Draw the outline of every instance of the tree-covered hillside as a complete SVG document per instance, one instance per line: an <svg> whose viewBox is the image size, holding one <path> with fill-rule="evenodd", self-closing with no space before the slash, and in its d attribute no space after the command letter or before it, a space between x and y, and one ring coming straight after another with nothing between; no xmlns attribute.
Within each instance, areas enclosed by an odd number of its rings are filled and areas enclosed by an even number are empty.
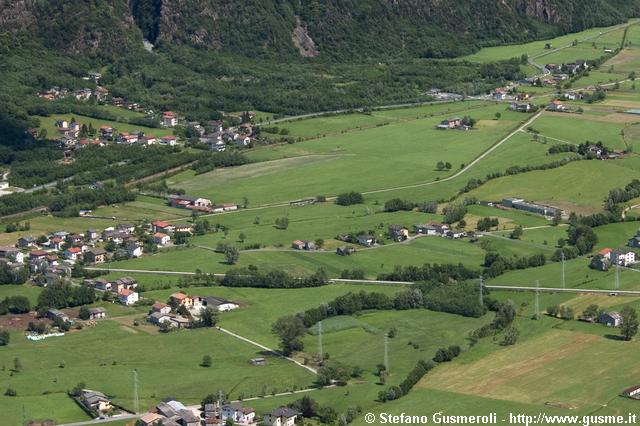
<svg viewBox="0 0 640 426"><path fill-rule="evenodd" d="M284 114L426 100L425 90L433 86L466 94L483 92L521 76L519 60L480 65L449 59L478 50L481 46L536 39L599 25L612 25L639 14L639 0L323 0L3 0L0 5L0 144L24 145L24 130L37 124L31 116L67 112L96 115L91 106L68 100L47 103L34 95L53 86L77 89L94 85L81 78L91 71L100 71L112 95L135 101L155 110L171 109L197 120L209 119L219 111L257 109ZM143 48L143 38L155 44L152 53Z"/></svg>

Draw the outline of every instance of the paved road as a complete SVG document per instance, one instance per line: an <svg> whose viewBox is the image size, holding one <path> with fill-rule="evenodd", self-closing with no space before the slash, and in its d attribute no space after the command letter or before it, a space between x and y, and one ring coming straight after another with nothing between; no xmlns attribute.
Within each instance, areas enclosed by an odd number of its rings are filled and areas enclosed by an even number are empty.
<svg viewBox="0 0 640 426"><path fill-rule="evenodd" d="M144 414L127 414L129 415L116 416L105 419L96 419L79 422L61 424L58 426L80 426L102 424L107 424L111 422L122 420L132 420L140 418Z"/></svg>
<svg viewBox="0 0 640 426"><path fill-rule="evenodd" d="M497 290L518 291L526 291L533 292L537 291L542 292L558 292L582 294L584 293L597 294L604 294L634 296L640 296L640 290L613 290L593 289L571 288L534 287L522 286L514 286L492 285L485 285L484 287Z"/></svg>

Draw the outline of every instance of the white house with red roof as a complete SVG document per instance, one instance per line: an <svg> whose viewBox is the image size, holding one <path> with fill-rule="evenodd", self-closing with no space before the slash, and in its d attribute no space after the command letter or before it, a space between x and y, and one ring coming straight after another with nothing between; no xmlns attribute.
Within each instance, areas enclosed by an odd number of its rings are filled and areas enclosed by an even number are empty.
<svg viewBox="0 0 640 426"><path fill-rule="evenodd" d="M171 111L164 111L162 117L162 125L165 127L173 127L177 125L178 121L177 117L175 113Z"/></svg>
<svg viewBox="0 0 640 426"><path fill-rule="evenodd" d="M67 248L64 252L64 258L68 260L76 261L82 254L82 249L79 247L69 247L71 248Z"/></svg>
<svg viewBox="0 0 640 426"><path fill-rule="evenodd" d="M158 233L171 234L175 232L175 226L167 222L158 220L159 221L156 221L152 222L152 229L154 233Z"/></svg>
<svg viewBox="0 0 640 426"><path fill-rule="evenodd" d="M159 144L161 145L170 146L175 146L177 143L177 137L172 135L166 135L168 136L163 136L160 140Z"/></svg>
<svg viewBox="0 0 640 426"><path fill-rule="evenodd" d="M139 295L138 293L134 291L129 289L124 288L119 291L118 295L118 299L120 303L128 306L131 305L135 304L139 299Z"/></svg>
<svg viewBox="0 0 640 426"><path fill-rule="evenodd" d="M155 243L161 246L163 246L167 245L170 241L170 236L164 233L158 232L157 232L153 234L153 238L154 242Z"/></svg>

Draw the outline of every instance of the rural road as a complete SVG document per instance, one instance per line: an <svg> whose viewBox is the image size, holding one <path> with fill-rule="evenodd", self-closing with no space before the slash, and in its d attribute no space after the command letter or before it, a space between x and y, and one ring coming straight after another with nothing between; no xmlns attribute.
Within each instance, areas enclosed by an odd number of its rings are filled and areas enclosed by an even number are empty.
<svg viewBox="0 0 640 426"><path fill-rule="evenodd" d="M78 422L70 423L65 423L57 426L83 426L88 425L107 424L115 421L122 420L133 420L142 417L143 414L130 414L118 416L111 417L104 419L96 419Z"/></svg>
<svg viewBox="0 0 640 426"><path fill-rule="evenodd" d="M528 58L528 63L532 66L542 71L546 74L543 66L534 61L534 60L557 52L571 47L574 47L573 42L566 45L560 46L560 47L543 52ZM586 37L578 41L578 43L582 43L588 41L617 30L636 24L638 22L629 22L615 26L605 31L600 31L599 34L595 34L591 36Z"/></svg>
<svg viewBox="0 0 640 426"><path fill-rule="evenodd" d="M614 292L621 295L636 295L640 296L640 290L608 290L604 289L572 288L539 287L538 290L542 292L551 292L586 293L606 294ZM392 285L404 286L417 284L415 282L401 281L368 280L364 279L344 279L337 278L327 280L332 283ZM175 275L196 275L192 272L164 271L136 270L130 269L85 268L91 270L102 270L138 273L166 274ZM513 291L535 291L537 287L523 286L491 285L484 285L485 288L498 290ZM250 340L245 340L266 350L277 352ZM635 272L640 272L640 270L622 267L622 269L629 270ZM217 277L221 277L226 274L213 274ZM220 330L226 332L229 330ZM237 336L244 340L241 336Z"/></svg>
<svg viewBox="0 0 640 426"><path fill-rule="evenodd" d="M316 370L293 359L284 355L280 352L237 334L221 327L215 327L220 331L238 339L251 344L265 351L270 352L288 360L301 367L309 371L314 374L318 374L317 370Z"/></svg>
<svg viewBox="0 0 640 426"><path fill-rule="evenodd" d="M545 111L541 110L528 120L516 129L511 132L506 136L494 144L459 171L452 175L436 181L432 181L415 184L394 187L383 189L362 192L362 194L366 195L384 192L400 190L433 185L448 181L457 178L483 159L492 152L516 134L527 128L532 123ZM335 198L336 197L328 197L327 200Z"/></svg>

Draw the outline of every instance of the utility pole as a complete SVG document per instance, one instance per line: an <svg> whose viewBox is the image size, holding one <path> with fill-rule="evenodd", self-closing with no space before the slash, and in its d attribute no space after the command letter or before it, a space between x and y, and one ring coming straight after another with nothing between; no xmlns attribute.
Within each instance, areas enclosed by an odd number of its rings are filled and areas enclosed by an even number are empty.
<svg viewBox="0 0 640 426"><path fill-rule="evenodd" d="M137 370L133 368L132 372L133 378L133 398L134 414L138 414L139 410L139 404L138 389Z"/></svg>
<svg viewBox="0 0 640 426"><path fill-rule="evenodd" d="M539 280L536 280L535 302L535 308L534 315L534 319L539 319L539 311L540 313L539 304Z"/></svg>
<svg viewBox="0 0 640 426"><path fill-rule="evenodd" d="M323 357L323 352L322 333L322 321L319 321L318 324L318 334L319 338L318 339L318 350L320 361L322 361Z"/></svg>
<svg viewBox="0 0 640 426"><path fill-rule="evenodd" d="M484 276L480 275L479 282L479 297L480 305L483 306L484 306L483 299L483 277Z"/></svg>
<svg viewBox="0 0 640 426"><path fill-rule="evenodd" d="M561 254L562 270L561 274L562 288L565 289L565 258L564 251L562 251Z"/></svg>
<svg viewBox="0 0 640 426"><path fill-rule="evenodd" d="M385 334L384 337L384 362L385 370L388 375L389 372L388 353L388 334Z"/></svg>

